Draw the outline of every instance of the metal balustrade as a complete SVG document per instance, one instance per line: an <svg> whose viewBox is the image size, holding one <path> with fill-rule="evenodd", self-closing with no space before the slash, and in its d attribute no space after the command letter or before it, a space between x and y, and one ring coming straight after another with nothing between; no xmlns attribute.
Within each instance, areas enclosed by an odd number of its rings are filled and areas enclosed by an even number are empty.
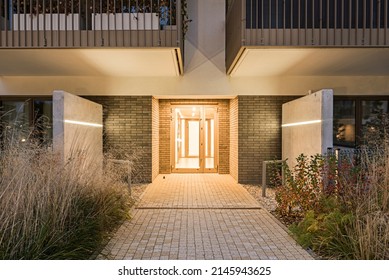
<svg viewBox="0 0 389 280"><path fill-rule="evenodd" d="M110 47L182 47L183 43L181 29L181 0L48 0L0 0L0 48L81 48Z"/></svg>
<svg viewBox="0 0 389 280"><path fill-rule="evenodd" d="M227 26L226 39L227 67L229 67L242 46L291 46L314 47L376 47L389 46L389 0L227 0L226 17Z"/></svg>

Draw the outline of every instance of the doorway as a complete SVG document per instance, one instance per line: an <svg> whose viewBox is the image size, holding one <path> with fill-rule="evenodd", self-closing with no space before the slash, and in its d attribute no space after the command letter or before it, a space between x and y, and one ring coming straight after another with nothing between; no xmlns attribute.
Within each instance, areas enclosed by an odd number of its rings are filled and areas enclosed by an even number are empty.
<svg viewBox="0 0 389 280"><path fill-rule="evenodd" d="M171 138L172 140L171 144L172 146L171 152L172 172L193 173L214 173L218 172L218 110L217 105L174 105L171 110L172 114Z"/></svg>

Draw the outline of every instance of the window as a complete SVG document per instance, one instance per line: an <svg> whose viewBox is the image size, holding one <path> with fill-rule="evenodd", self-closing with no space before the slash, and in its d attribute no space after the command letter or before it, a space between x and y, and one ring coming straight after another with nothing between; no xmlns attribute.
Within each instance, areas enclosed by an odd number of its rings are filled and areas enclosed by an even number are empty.
<svg viewBox="0 0 389 280"><path fill-rule="evenodd" d="M355 132L356 117L355 112L355 101L351 100L335 100L334 103L333 129L334 141L334 145L349 146L355 146L356 135Z"/></svg>
<svg viewBox="0 0 389 280"><path fill-rule="evenodd" d="M36 130L37 136L36 138L45 143L50 143L52 140L53 131L52 126L52 101L50 100L34 100L34 126Z"/></svg>
<svg viewBox="0 0 389 280"><path fill-rule="evenodd" d="M11 138L21 142L25 142L29 135L30 131L30 125L29 121L30 117L30 106L29 101L0 101L0 114L1 118L0 122L1 136L7 138Z"/></svg>
<svg viewBox="0 0 389 280"><path fill-rule="evenodd" d="M355 147L361 144L361 142L365 134L377 130L381 124L381 120L384 115L389 113L389 96L373 97L359 96L357 97L335 97L334 100L333 131L333 139L334 145L338 146Z"/></svg>
<svg viewBox="0 0 389 280"><path fill-rule="evenodd" d="M42 143L51 145L52 139L52 100L47 98L23 98L3 97L0 101L0 133L1 137L12 137L17 141L24 142L32 138Z"/></svg>
<svg viewBox="0 0 389 280"><path fill-rule="evenodd" d="M371 133L375 133L370 135L377 136L381 134L376 134L377 132L381 133L383 132L378 130L382 129L382 117L388 113L388 101L380 100L375 100L371 101L362 101L362 123L361 127L362 131L362 134Z"/></svg>

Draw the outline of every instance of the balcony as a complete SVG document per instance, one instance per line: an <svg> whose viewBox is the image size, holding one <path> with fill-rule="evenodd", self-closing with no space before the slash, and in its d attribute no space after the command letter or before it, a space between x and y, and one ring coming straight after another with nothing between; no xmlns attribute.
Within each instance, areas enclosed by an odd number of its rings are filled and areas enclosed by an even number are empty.
<svg viewBox="0 0 389 280"><path fill-rule="evenodd" d="M182 59L183 45L181 19L181 0L37 0L0 0L0 60L5 61L11 61L12 65L7 66L3 64L0 68L0 75L35 75L24 68L14 69L16 64L34 65L38 68L44 68L54 59L63 60L63 56L73 57L77 65L76 69L91 75L103 72L113 67L111 58L120 53L119 62L131 61L127 67L121 66L122 73L132 73L142 76L178 75L182 74ZM69 75L68 71L64 71L55 75ZM53 74L48 72L38 74L49 75ZM174 67L169 70L165 71L167 67Z"/></svg>
<svg viewBox="0 0 389 280"><path fill-rule="evenodd" d="M388 61L389 33L389 0L383 0L231 0L227 2L226 27L226 64L228 74L240 76L251 75L260 75L297 74L308 75L312 72L304 60L309 59L311 64L322 63L329 67L334 66L342 67L341 75L367 74L372 68L349 62L359 60L361 56L369 56L372 62ZM313 70L323 75L331 75L331 71L314 68ZM270 67L260 69L253 67L255 63L266 64ZM355 67L367 69L354 74ZM383 72L378 74L388 74L385 66ZM345 68L344 63L350 66Z"/></svg>

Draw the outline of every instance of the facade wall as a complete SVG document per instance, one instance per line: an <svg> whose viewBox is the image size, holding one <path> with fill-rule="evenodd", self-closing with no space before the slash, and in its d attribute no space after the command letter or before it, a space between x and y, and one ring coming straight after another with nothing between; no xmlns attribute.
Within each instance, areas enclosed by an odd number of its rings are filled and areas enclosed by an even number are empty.
<svg viewBox="0 0 389 280"><path fill-rule="evenodd" d="M153 180L158 176L159 172L159 101L153 97L152 102L152 180Z"/></svg>
<svg viewBox="0 0 389 280"><path fill-rule="evenodd" d="M334 95L350 96L377 95L385 96L389 94L389 76L376 76L372 75L358 76L270 76L228 77L224 70L214 69L215 65L211 61L207 61L204 56L201 61L196 61L196 68L190 72L185 72L182 77L167 78L155 77L99 77L67 76L58 78L54 76L0 76L0 95L43 95L50 96L55 89L61 89L82 96L91 96L102 95L111 96L144 95L168 98L180 98L184 97L197 99L199 95L214 98L233 97L237 95L262 95L273 96L277 95L300 96L311 90L326 88L334 88ZM224 58L221 54L216 60L224 62ZM189 63L186 57L185 66ZM196 57L202 56L199 53Z"/></svg>
<svg viewBox="0 0 389 280"><path fill-rule="evenodd" d="M238 96L238 139L239 143L238 148L238 179L240 183L260 183L262 179L262 162L265 160L281 159L281 128L282 104L291 101L297 97L285 96Z"/></svg>
<svg viewBox="0 0 389 280"><path fill-rule="evenodd" d="M237 181L238 181L238 143L239 145L238 138L238 96L230 101L230 160L229 158L230 164L230 173L233 178Z"/></svg>
<svg viewBox="0 0 389 280"><path fill-rule="evenodd" d="M178 99L160 99L159 104L160 115L159 122L160 135L159 142L160 166L160 174L167 174L171 173L170 152L170 137L171 115L171 109L170 107L172 102L177 103L190 104L188 103L200 104L213 103L217 102L219 107L219 174L229 174L230 135L230 125L229 100L219 99L194 100Z"/></svg>
<svg viewBox="0 0 389 280"><path fill-rule="evenodd" d="M114 152L119 152L119 157L126 155L135 158L135 166L132 178L134 182L152 182L152 120L152 96L88 96L87 99L103 105L104 141L104 150L109 152L112 148Z"/></svg>

